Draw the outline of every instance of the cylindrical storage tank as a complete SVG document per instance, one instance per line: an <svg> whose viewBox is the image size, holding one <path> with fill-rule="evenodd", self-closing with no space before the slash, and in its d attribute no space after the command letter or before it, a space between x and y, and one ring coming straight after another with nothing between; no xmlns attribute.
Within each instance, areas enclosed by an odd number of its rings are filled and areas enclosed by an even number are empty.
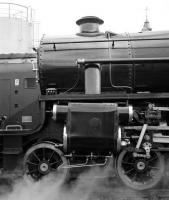
<svg viewBox="0 0 169 200"><path fill-rule="evenodd" d="M32 53L33 43L33 34L34 36L33 30L34 26L32 20L32 9L18 4L8 3L0 3L0 54L19 53Z"/></svg>

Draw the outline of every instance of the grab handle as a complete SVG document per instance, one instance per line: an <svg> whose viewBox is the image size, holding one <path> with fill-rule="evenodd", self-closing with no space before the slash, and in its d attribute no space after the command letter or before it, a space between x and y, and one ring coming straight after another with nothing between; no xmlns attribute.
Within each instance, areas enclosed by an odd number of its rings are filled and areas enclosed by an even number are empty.
<svg viewBox="0 0 169 200"><path fill-rule="evenodd" d="M6 131L9 130L23 130L22 126L20 125L7 125L6 127Z"/></svg>

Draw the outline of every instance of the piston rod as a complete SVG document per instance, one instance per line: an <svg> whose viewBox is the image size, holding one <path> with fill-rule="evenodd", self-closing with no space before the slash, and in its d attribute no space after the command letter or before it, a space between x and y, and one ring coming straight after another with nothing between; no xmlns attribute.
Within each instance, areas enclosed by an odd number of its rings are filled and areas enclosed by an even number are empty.
<svg viewBox="0 0 169 200"><path fill-rule="evenodd" d="M144 136L148 125L146 124L144 124L142 128L141 133L138 140L136 147L136 149L139 149Z"/></svg>

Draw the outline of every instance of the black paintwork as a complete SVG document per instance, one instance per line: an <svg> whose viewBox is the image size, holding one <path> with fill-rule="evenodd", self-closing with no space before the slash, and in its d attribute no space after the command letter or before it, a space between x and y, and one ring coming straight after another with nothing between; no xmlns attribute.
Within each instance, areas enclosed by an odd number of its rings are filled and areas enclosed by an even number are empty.
<svg viewBox="0 0 169 200"><path fill-rule="evenodd" d="M159 92L169 92L169 86L168 78L169 72L169 60L165 61L157 62L152 59L168 58L169 52L169 32L155 32L121 35L117 35L107 38L105 35L92 38L88 37L60 38L43 38L39 51L39 59L40 83L43 95L46 89L54 87L60 92L64 92L72 87L78 79L78 84L70 91L74 92L77 91L84 92L84 74L82 73L83 69L78 70L76 61L79 59L98 60L104 60L117 59L121 60L138 59L142 59L142 60L151 58L153 62L150 61L138 63L133 61L131 64L126 61L126 62L114 64L106 63L101 63L101 86L102 92L115 90L113 86L127 86L132 87L134 93L142 91Z"/></svg>

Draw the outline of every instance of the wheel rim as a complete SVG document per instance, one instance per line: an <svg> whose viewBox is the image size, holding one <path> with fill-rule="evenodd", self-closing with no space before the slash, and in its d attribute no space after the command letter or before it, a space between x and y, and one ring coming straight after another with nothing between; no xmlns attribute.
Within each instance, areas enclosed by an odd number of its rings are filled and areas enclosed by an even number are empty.
<svg viewBox="0 0 169 200"><path fill-rule="evenodd" d="M133 153L131 152L126 151L122 151L119 156L117 160L117 171L120 178L124 184L134 189L141 190L149 189L157 185L160 181L162 177L164 170L164 159L160 152L153 152L153 151L150 153L151 157L150 159L144 158L137 158L133 157Z"/></svg>
<svg viewBox="0 0 169 200"><path fill-rule="evenodd" d="M61 170L61 166L66 165L67 165L67 161L62 152L58 149L52 144L45 143L41 143L31 147L26 153L24 159L24 169L25 173L33 178L33 179L38 180L40 179L51 172L56 172L64 178L66 178L68 170L66 168L62 169Z"/></svg>

